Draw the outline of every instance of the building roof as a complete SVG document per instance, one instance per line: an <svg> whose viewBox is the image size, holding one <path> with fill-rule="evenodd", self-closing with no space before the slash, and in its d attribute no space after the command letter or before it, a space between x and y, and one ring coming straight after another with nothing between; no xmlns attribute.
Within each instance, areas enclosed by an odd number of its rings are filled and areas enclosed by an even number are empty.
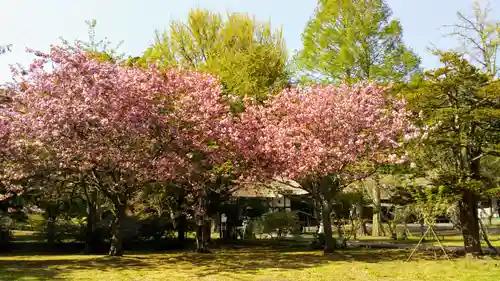
<svg viewBox="0 0 500 281"><path fill-rule="evenodd" d="M300 184L292 180L280 178L274 178L274 180L267 182L248 182L242 183L236 187L232 191L232 196L237 197L253 197L274 198L286 196L303 195L309 194L308 192L301 188Z"/></svg>

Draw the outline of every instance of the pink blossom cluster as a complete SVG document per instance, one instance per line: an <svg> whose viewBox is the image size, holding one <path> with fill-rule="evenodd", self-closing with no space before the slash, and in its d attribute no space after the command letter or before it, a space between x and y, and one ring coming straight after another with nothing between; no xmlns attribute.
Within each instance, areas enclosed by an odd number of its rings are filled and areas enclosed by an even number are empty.
<svg viewBox="0 0 500 281"><path fill-rule="evenodd" d="M88 171L92 169L117 171L144 179L164 180L173 178L187 167L185 154L192 150L208 150L207 143L214 141L219 131L218 125L229 109L221 100L221 89L216 79L208 75L176 69L161 71L152 66L148 69L126 67L116 63L104 63L91 59L82 49L72 49L54 46L49 53L33 52L37 57L25 74L14 68L14 78L18 82L7 90L13 99L9 112L5 110L0 115L11 124L0 127L3 137L9 128L11 150L26 151L35 149L39 155L45 154L44 160L55 161L60 167ZM221 157L215 153L211 153L215 159ZM50 62L51 70L45 70Z"/></svg>
<svg viewBox="0 0 500 281"><path fill-rule="evenodd" d="M405 110L405 102L387 97L386 88L373 85L359 85L354 87L342 86L316 86L304 91L289 89L274 97L265 106L249 106L238 121L228 131L242 156L256 168L253 175L274 176L282 176L294 179L298 179L309 176L318 176L339 172L347 165L355 162L362 158L376 161L396 163L402 160L400 156L392 153L401 143L418 135L418 129L411 125L409 112Z"/></svg>
<svg viewBox="0 0 500 281"><path fill-rule="evenodd" d="M392 152L405 140L415 137L418 132L411 124L404 102L387 97L386 88L373 85L345 86L314 86L305 91L286 89L263 105L248 104L245 111L238 115L232 115L227 104L222 98L221 87L216 78L198 72L175 69L164 71L152 67L145 69L95 61L79 48L71 49L54 46L49 53L34 52L37 57L25 73L14 69L16 84L9 87L8 92L14 101L0 110L0 138L8 139L2 150L30 153L30 162L52 161L51 166L74 169L84 172L94 169L118 171L148 181L172 179L200 173L200 164L193 160L195 153L204 153L202 167L217 166L228 161L246 177L267 177L282 176L295 179L312 175L322 175L339 172L345 166L362 158L388 162L398 162L402 158ZM45 69L50 62L51 70Z"/></svg>

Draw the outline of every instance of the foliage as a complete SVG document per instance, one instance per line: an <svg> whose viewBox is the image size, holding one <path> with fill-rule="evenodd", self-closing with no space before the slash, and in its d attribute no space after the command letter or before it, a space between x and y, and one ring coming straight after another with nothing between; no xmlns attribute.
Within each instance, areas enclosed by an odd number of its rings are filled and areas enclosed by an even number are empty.
<svg viewBox="0 0 500 281"><path fill-rule="evenodd" d="M368 0L364 1L350 0L333 1L329 0L319 0L314 14L307 24L302 36L303 48L295 58L299 71L303 71L315 80L323 81L329 83L353 83L361 81L372 81L393 83L410 80L414 74L419 72L420 59L408 48L404 44L402 40L402 27L398 20L391 18L392 12L385 0Z"/></svg>
<svg viewBox="0 0 500 281"><path fill-rule="evenodd" d="M407 95L410 107L422 117L422 126L428 128L424 138L413 152L416 166L421 175L426 175L434 186L446 186L461 197L458 205L460 210L460 223L467 253L475 255L481 252L479 236L478 202L479 196L492 187L489 183L492 179L483 175L483 163L488 160L487 156L496 157L500 156L499 129L499 84L497 80L491 80L491 76L486 74L466 61L462 56L452 52L440 53L443 67L427 73L426 80L420 88Z"/></svg>
<svg viewBox="0 0 500 281"><path fill-rule="evenodd" d="M424 122L423 126L429 128L423 141L425 145L416 150L418 157L417 166L427 171L429 179L437 185L445 184L459 189L468 188L479 191L483 188L482 182L483 178L480 174L481 163L483 158L495 156L498 145L498 119L499 115L498 84L496 80L491 81L486 75L455 53L441 53L441 60L444 65L443 67L427 73L426 83L421 88L406 96L413 110L420 113Z"/></svg>
<svg viewBox="0 0 500 281"><path fill-rule="evenodd" d="M138 231L138 239L147 241L150 240L158 241L164 238L172 237L174 229L172 220L168 218L164 217L160 217L156 215L153 215L146 218L144 218L138 221L139 226Z"/></svg>
<svg viewBox="0 0 500 281"><path fill-rule="evenodd" d="M423 187L409 186L408 189L412 196L414 203L408 206L412 209L412 213L417 215L417 219L422 220L427 224L434 226L436 222L436 218L441 215L447 214L448 210L455 204L458 198L452 194L450 196L450 190L443 186L435 188L431 187ZM403 218L406 213L402 213Z"/></svg>
<svg viewBox="0 0 500 281"><path fill-rule="evenodd" d="M220 78L225 93L239 98L250 97L262 101L271 93L279 91L288 83L288 74L285 67L287 55L281 30L274 31L268 23L257 21L246 14L230 13L225 19L219 14L204 10L197 9L190 12L186 23L178 21L172 21L169 30L157 35L156 42L144 54L140 59L130 60L130 64L146 65L150 63L158 63L163 67L179 66L201 70L212 74Z"/></svg>

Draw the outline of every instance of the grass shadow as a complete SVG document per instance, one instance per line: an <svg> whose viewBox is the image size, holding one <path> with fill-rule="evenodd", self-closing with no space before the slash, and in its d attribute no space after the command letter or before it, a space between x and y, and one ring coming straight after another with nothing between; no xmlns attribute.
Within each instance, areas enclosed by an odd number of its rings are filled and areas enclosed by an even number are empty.
<svg viewBox="0 0 500 281"><path fill-rule="evenodd" d="M62 280L60 275L80 271L84 272L90 270L118 272L122 270L135 270L162 271L172 267L200 278L223 273L228 274L235 273L252 274L264 270L276 270L281 271L306 269L325 265L335 262L351 262L380 263L406 260L409 254L409 250L384 250L362 249L351 249L326 255L319 251L307 251L303 249L292 249L273 247L255 247L253 248L227 249L219 249L209 254L200 254L189 251L166 252L159 254L129 253L125 256L120 258L76 255L60 256L11 257L10 259L0 259L0 280ZM418 252L414 260L432 260L436 258L432 253Z"/></svg>

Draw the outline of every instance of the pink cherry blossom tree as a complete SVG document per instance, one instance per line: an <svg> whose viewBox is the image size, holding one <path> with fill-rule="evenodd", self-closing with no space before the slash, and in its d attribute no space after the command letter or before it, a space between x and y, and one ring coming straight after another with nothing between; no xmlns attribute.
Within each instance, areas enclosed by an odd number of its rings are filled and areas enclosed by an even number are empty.
<svg viewBox="0 0 500 281"><path fill-rule="evenodd" d="M51 161L51 167L82 174L112 203L115 216L111 242L110 255L123 255L122 223L130 198L148 182L158 182L180 178L191 180L194 187L198 183L199 165L215 165L224 158L217 146L209 145L217 140L222 131L229 109L221 100L221 90L217 80L208 75L188 71L176 70L160 71L153 67L146 69L127 67L114 63L97 61L89 57L82 49L52 46L49 53L31 51L37 57L27 70L12 69L16 83L7 88L13 100L10 110L2 112L3 119L10 119L9 134L13 147L21 151L36 151L36 155L50 156L39 161ZM203 161L193 161L195 154L203 154ZM1 129L2 136L6 134L4 125Z"/></svg>
<svg viewBox="0 0 500 281"><path fill-rule="evenodd" d="M387 162L394 163L403 159L394 153L400 147L403 140L414 137L418 133L415 127L410 124L409 114L405 109L405 102L390 98L386 92L386 88L373 85L359 85L354 87L342 86L317 86L305 91L289 89L276 96L263 106L248 106L246 110L232 126L227 127L227 134L232 138L237 150L246 161L251 175L263 178L285 177L298 181L313 194L320 207L326 238L325 252L334 250L330 217L332 201L332 185L340 184L338 178L348 167L361 161Z"/></svg>

